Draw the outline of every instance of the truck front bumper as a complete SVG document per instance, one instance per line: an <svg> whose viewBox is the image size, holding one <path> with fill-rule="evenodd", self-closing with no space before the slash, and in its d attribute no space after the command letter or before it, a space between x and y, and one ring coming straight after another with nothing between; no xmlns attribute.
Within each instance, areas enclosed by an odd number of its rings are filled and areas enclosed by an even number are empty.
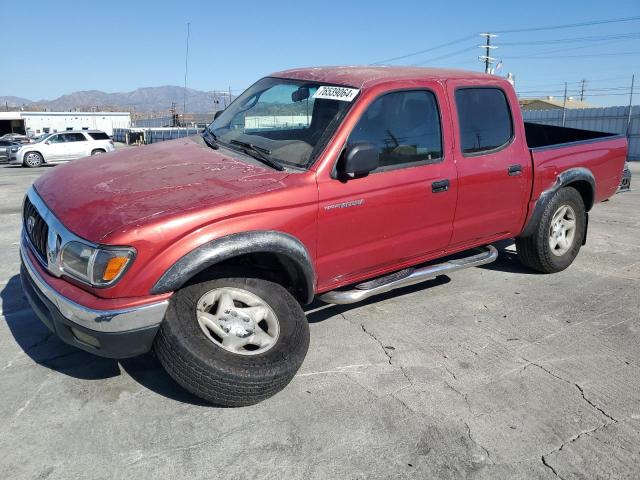
<svg viewBox="0 0 640 480"><path fill-rule="evenodd" d="M109 358L127 358L145 353L150 350L168 305L167 300L119 310L98 310L84 307L61 295L48 284L33 263L23 244L21 250L21 281L24 293L34 312L44 324L64 342L96 355Z"/></svg>

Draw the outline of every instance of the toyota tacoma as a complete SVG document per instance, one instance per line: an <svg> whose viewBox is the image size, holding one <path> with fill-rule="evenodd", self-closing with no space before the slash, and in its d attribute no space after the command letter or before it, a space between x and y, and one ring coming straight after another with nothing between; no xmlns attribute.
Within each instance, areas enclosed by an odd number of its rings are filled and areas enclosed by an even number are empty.
<svg viewBox="0 0 640 480"><path fill-rule="evenodd" d="M38 317L65 342L100 356L123 359L153 350L168 373L184 388L214 404L230 406L250 405L277 393L291 380L302 363L309 347L309 329L303 308L317 298L331 304L353 303L443 274L491 262L498 256L492 242L515 237L518 257L525 266L546 274L561 271L572 263L587 238L588 211L617 192L628 148L625 136L567 128L524 123L513 86L501 77L455 70L388 67L322 67L282 71L258 80L219 114L201 135L120 151L73 162L42 175L28 191L24 202L21 244L21 277L25 294Z"/></svg>

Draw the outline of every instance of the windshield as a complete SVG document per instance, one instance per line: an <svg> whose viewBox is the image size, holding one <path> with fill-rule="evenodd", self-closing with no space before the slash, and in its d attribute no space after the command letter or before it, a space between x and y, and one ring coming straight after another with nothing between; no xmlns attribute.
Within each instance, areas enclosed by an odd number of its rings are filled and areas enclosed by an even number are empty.
<svg viewBox="0 0 640 480"><path fill-rule="evenodd" d="M271 160L280 164L298 167L308 167L329 139L342 119L358 90L342 87L318 90L324 85L313 82L266 77L260 80L238 97L209 127L219 144L233 148L240 142L259 148Z"/></svg>
<svg viewBox="0 0 640 480"><path fill-rule="evenodd" d="M53 134L40 134L42 135L33 138L32 141L34 143L39 143L45 140L51 136Z"/></svg>

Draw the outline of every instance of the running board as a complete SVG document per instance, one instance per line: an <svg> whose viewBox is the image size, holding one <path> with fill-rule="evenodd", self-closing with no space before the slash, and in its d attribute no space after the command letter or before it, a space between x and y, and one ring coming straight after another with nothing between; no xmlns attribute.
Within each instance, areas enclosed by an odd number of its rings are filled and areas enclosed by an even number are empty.
<svg viewBox="0 0 640 480"><path fill-rule="evenodd" d="M459 259L455 259L441 263L419 268L409 268L359 284L349 290L337 290L328 292L319 296L322 301L332 304L348 304L355 303L380 294L396 289L416 284L428 280L436 278L437 276L468 268L490 263L497 259L498 253L495 247L491 245L482 248L482 252L475 255Z"/></svg>

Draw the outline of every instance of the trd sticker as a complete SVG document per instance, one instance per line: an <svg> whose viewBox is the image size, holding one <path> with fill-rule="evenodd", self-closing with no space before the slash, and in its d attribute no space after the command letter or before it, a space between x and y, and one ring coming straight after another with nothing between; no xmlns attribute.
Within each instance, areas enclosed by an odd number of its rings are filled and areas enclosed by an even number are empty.
<svg viewBox="0 0 640 480"><path fill-rule="evenodd" d="M336 204L333 204L324 206L325 211L329 211L335 209L340 209L353 207L362 205L364 203L364 199L359 199L357 200L349 201Z"/></svg>
<svg viewBox="0 0 640 480"><path fill-rule="evenodd" d="M313 96L313 98L318 99L327 99L351 102L359 92L359 89L355 89L343 87L331 86L320 86Z"/></svg>

